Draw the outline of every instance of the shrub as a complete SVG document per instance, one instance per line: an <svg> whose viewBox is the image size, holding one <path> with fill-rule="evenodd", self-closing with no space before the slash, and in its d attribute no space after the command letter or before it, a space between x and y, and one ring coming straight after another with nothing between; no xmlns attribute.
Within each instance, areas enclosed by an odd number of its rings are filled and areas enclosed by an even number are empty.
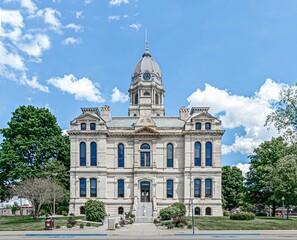
<svg viewBox="0 0 297 240"><path fill-rule="evenodd" d="M230 212L226 210L223 211L223 216L230 216Z"/></svg>
<svg viewBox="0 0 297 240"><path fill-rule="evenodd" d="M170 220L173 212L171 207L166 207L168 208L164 208L160 210L160 217L164 220Z"/></svg>
<svg viewBox="0 0 297 240"><path fill-rule="evenodd" d="M72 225L70 224L65 225L68 227L66 228L72 228Z"/></svg>
<svg viewBox="0 0 297 240"><path fill-rule="evenodd" d="M126 213L125 214L125 218L127 219L131 218L135 218L135 215L130 212Z"/></svg>
<svg viewBox="0 0 297 240"><path fill-rule="evenodd" d="M89 227L91 226L91 223L86 223L86 226Z"/></svg>
<svg viewBox="0 0 297 240"><path fill-rule="evenodd" d="M174 202L176 203L173 203L171 207L175 208L176 214L179 216L185 216L186 212L186 208L185 204L178 202Z"/></svg>
<svg viewBox="0 0 297 240"><path fill-rule="evenodd" d="M167 225L166 223L167 229L173 229L174 226L170 221Z"/></svg>
<svg viewBox="0 0 297 240"><path fill-rule="evenodd" d="M61 227L58 223L55 228L58 229Z"/></svg>
<svg viewBox="0 0 297 240"><path fill-rule="evenodd" d="M188 229L192 229L193 228L192 224L189 224L187 227Z"/></svg>
<svg viewBox="0 0 297 240"><path fill-rule="evenodd" d="M65 216L69 215L68 214L66 211L62 211L62 215Z"/></svg>
<svg viewBox="0 0 297 240"><path fill-rule="evenodd" d="M64 206L59 206L57 209L56 213L60 215L64 215L64 213L65 211L68 216L68 211L69 211L68 207Z"/></svg>
<svg viewBox="0 0 297 240"><path fill-rule="evenodd" d="M82 222L80 225L80 229L83 229L84 228L84 224Z"/></svg>
<svg viewBox="0 0 297 240"><path fill-rule="evenodd" d="M235 213L230 215L230 219L235 220L254 220L255 218L255 214L251 213L243 212L238 212L240 213Z"/></svg>
<svg viewBox="0 0 297 240"><path fill-rule="evenodd" d="M177 228L180 223L184 225L187 225L187 221L185 217L183 216L178 216L172 219L174 220L172 222Z"/></svg>
<svg viewBox="0 0 297 240"><path fill-rule="evenodd" d="M105 207L104 203L102 201L92 200L88 200L85 205L84 207L85 209L86 217L88 221L98 221L96 222L102 221L105 215L106 217Z"/></svg>
<svg viewBox="0 0 297 240"><path fill-rule="evenodd" d="M182 223L178 223L176 226L176 227L181 228L185 227L184 226L184 224Z"/></svg>
<svg viewBox="0 0 297 240"><path fill-rule="evenodd" d="M254 215L259 216L268 216L267 212L256 212L256 214Z"/></svg>
<svg viewBox="0 0 297 240"><path fill-rule="evenodd" d="M71 217L70 216L68 220L68 224L71 224L69 225L75 226L77 222L76 220Z"/></svg>

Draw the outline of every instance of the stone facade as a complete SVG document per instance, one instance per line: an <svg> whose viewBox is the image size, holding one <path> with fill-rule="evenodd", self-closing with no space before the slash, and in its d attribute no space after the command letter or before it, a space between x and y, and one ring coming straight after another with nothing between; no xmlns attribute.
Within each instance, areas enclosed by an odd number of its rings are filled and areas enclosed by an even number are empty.
<svg viewBox="0 0 297 240"><path fill-rule="evenodd" d="M135 67L133 74L129 91L130 97L130 104L127 117L111 117L110 108L103 105L100 110L96 108L82 108L82 114L71 122L71 128L68 132L71 140L71 191L69 212L78 215L83 214L83 205L89 199L97 199L106 203L107 213L111 215L133 211L138 217L148 217L152 219L158 216L159 210L177 201L185 203L190 214L190 205L194 207L196 215L202 215L222 216L221 181L221 139L224 132L221 128L221 122L210 114L207 107L181 108L177 117L165 117L164 98L165 90L163 86L160 67L152 57L147 47L145 52Z"/></svg>

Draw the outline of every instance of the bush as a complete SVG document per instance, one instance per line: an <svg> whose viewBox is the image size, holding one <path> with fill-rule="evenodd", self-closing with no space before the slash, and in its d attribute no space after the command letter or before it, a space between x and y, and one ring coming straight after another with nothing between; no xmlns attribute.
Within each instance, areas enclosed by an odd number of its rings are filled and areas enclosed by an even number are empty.
<svg viewBox="0 0 297 240"><path fill-rule="evenodd" d="M240 213L235 213L230 215L230 219L235 220L254 220L255 218L255 214L251 213L243 212L238 212Z"/></svg>
<svg viewBox="0 0 297 240"><path fill-rule="evenodd" d="M84 228L84 224L82 222L80 225L80 229L83 229Z"/></svg>
<svg viewBox="0 0 297 240"><path fill-rule="evenodd" d="M58 223L55 228L58 229L61 227Z"/></svg>
<svg viewBox="0 0 297 240"><path fill-rule="evenodd" d="M179 216L185 216L186 212L186 208L185 204L178 202L174 202L176 203L173 203L171 207L175 208L176 213L175 214Z"/></svg>
<svg viewBox="0 0 297 240"><path fill-rule="evenodd" d="M189 224L187 227L188 229L192 229L193 228L192 224Z"/></svg>
<svg viewBox="0 0 297 240"><path fill-rule="evenodd" d="M174 220L172 222L177 228L179 224L183 224L184 225L182 226L187 225L187 221L185 217L183 216L178 216L172 219Z"/></svg>
<svg viewBox="0 0 297 240"><path fill-rule="evenodd" d="M65 216L69 215L68 214L67 212L63 211L62 210L62 215Z"/></svg>
<svg viewBox="0 0 297 240"><path fill-rule="evenodd" d="M176 227L181 228L185 227L184 226L184 224L182 223L178 223L176 226Z"/></svg>
<svg viewBox="0 0 297 240"><path fill-rule="evenodd" d="M166 223L167 229L173 229L174 226L170 221L167 225Z"/></svg>
<svg viewBox="0 0 297 240"><path fill-rule="evenodd" d="M126 213L125 214L125 218L127 219L131 218L135 218L135 215L130 212Z"/></svg>
<svg viewBox="0 0 297 240"><path fill-rule="evenodd" d="M60 215L64 215L65 217L64 213L66 212L67 215L66 216L68 215L68 211L69 211L68 207L64 206L59 206L57 209L56 214Z"/></svg>
<svg viewBox="0 0 297 240"><path fill-rule="evenodd" d="M166 207L168 208L164 208L160 210L160 217L164 220L170 220L173 215L174 215L175 211L175 209L171 207Z"/></svg>
<svg viewBox="0 0 297 240"><path fill-rule="evenodd" d="M86 223L86 226L89 227L91 226L91 223Z"/></svg>
<svg viewBox="0 0 297 240"><path fill-rule="evenodd" d="M68 224L71 224L69 225L75 226L77 222L76 220L71 217L70 216L68 220Z"/></svg>
<svg viewBox="0 0 297 240"><path fill-rule="evenodd" d="M230 216L230 212L226 210L223 211L223 216Z"/></svg>
<svg viewBox="0 0 297 240"><path fill-rule="evenodd" d="M105 207L104 203L102 201L92 200L88 200L84 206L85 210L86 217L88 221L98 221L96 222L102 221L102 218L103 220L105 215L106 217Z"/></svg>
<svg viewBox="0 0 297 240"><path fill-rule="evenodd" d="M256 212L256 214L254 215L259 216L268 216L267 212Z"/></svg>
<svg viewBox="0 0 297 240"><path fill-rule="evenodd" d="M72 228L72 225L70 224L65 225L68 227L66 228Z"/></svg>

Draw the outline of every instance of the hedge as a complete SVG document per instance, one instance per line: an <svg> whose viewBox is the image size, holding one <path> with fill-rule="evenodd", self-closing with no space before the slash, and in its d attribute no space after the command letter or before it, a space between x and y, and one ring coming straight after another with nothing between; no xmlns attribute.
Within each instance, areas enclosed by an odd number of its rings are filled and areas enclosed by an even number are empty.
<svg viewBox="0 0 297 240"><path fill-rule="evenodd" d="M92 200L88 200L84 206L85 210L86 217L88 221L98 221L96 222L102 221L102 220L106 214L105 210L105 206L103 202L101 201Z"/></svg>
<svg viewBox="0 0 297 240"><path fill-rule="evenodd" d="M254 213L240 212L239 213L235 213L230 215L230 219L233 220L253 220L255 219L255 215Z"/></svg>

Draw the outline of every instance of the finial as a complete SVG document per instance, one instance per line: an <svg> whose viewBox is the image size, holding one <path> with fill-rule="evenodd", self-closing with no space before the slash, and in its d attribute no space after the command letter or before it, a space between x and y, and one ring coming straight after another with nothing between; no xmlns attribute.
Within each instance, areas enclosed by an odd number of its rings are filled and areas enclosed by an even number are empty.
<svg viewBox="0 0 297 240"><path fill-rule="evenodd" d="M146 49L145 47L145 53L141 56L145 57L143 56L150 56L151 58L151 55L149 51L148 44L147 33L147 29L146 27L145 38L145 43L146 47L145 45Z"/></svg>

